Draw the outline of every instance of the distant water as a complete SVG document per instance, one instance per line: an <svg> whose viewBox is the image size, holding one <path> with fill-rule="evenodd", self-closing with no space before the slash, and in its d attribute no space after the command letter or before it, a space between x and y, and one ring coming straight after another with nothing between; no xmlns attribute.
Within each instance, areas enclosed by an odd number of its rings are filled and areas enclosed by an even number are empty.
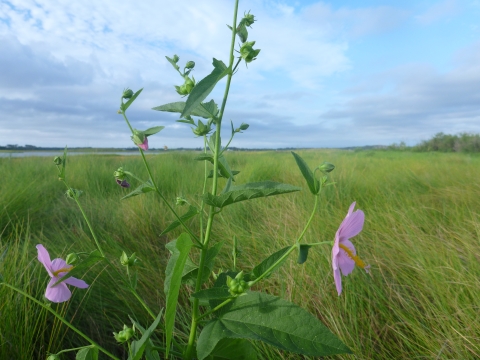
<svg viewBox="0 0 480 360"><path fill-rule="evenodd" d="M0 151L0 158L9 158L9 157L13 158L24 157L49 157L62 156L64 151L26 151L10 152L6 152ZM116 152L114 151L110 152L107 151L103 152L68 152L68 156L83 155L124 155L128 156L139 155L141 154L137 151L122 151ZM158 154L165 153L165 150L160 152L149 152L146 154Z"/></svg>

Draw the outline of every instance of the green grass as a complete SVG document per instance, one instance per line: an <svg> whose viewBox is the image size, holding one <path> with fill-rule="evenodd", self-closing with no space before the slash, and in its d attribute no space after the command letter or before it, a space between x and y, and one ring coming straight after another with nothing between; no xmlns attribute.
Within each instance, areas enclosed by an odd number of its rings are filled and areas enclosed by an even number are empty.
<svg viewBox="0 0 480 360"><path fill-rule="evenodd" d="M352 152L327 150L299 152L312 167L326 160L337 166L331 177L336 184L324 189L319 210L303 241L312 242L332 240L351 203L357 200L357 207L366 213L365 228L353 241L360 256L372 266L371 277L360 269L343 278L344 292L339 298L334 287L329 247L311 249L307 263L297 266L294 255L274 276L261 284L264 291L281 296L306 308L320 319L352 349L355 355L335 356L330 359L480 359L480 157L476 155L396 152ZM94 249L89 232L74 202L65 197L63 185L56 180L56 170L51 159L41 158L4 159L0 160L0 171L3 175L0 185L0 273L5 281L26 291L41 300L48 276L36 259L35 245L42 242L54 257ZM112 174L119 165L145 179L146 175L139 157L92 155L69 157L67 167L67 179L73 187L84 191L81 202L101 240L102 246L115 262L123 251L136 252L141 260L139 283L139 292L156 312L164 304L163 275L168 256L163 246L181 233L181 228L161 237L160 233L174 218L153 193L123 201L118 200L127 192L115 184ZM230 268L232 239L236 235L242 251L237 266L247 271L269 254L293 243L306 222L313 206L313 200L291 154L287 152L227 153L231 169L242 171L237 177L237 183L271 180L302 186L305 192L240 203L225 208L216 219L213 241L225 241L217 267ZM68 305L57 307L87 334L120 356L124 353L115 343L111 332L120 330L133 313L144 326L151 321L142 309L111 275L112 271L97 265L85 275L85 280L93 285L86 291L77 291ZM0 287L0 358L30 359L43 357L46 351L58 351L64 347L87 345L34 304L4 287ZM199 202L202 185L203 164L192 160L196 154L172 152L148 157L156 179L165 196L173 201L181 194L193 203ZM304 357L281 352L257 342L262 359L299 359ZM181 341L188 337L188 309L178 313L176 337ZM180 296L184 308L188 307L190 288ZM193 230L198 230L198 225L192 221Z"/></svg>

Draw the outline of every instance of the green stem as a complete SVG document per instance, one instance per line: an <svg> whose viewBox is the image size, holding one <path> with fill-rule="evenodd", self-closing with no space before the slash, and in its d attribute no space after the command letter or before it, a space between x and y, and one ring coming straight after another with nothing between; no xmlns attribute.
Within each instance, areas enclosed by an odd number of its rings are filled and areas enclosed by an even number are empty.
<svg viewBox="0 0 480 360"><path fill-rule="evenodd" d="M198 238L189 228L183 221L170 204L160 191L153 177L149 166L143 151L139 146L139 150L150 179L155 188L155 190L160 197L183 227L196 242L200 245L200 242ZM129 122L128 118L126 116L125 112L121 112L130 129L133 135L134 132L132 127ZM123 104L123 99L122 102Z"/></svg>
<svg viewBox="0 0 480 360"><path fill-rule="evenodd" d="M234 52L236 33L236 28L238 5L238 0L235 0L235 2L230 50L229 72L219 115L216 128L216 133L214 157L213 182L212 185L212 195L216 195L218 183L218 160L221 150L219 145L220 143L220 138L221 124L227 100L233 72ZM202 245L200 260L196 284L195 288L195 292L199 291L201 287L206 254L208 249L213 221L215 213L215 208L211 205L209 212L204 241ZM185 360L191 360L193 356L194 345L196 337L196 331L198 323L199 311L199 299L195 298L193 304L191 325L188 343L185 353Z"/></svg>
<svg viewBox="0 0 480 360"><path fill-rule="evenodd" d="M82 337L91 344L96 347L102 352L111 358L117 360L121 360L115 356L105 349L98 344L71 324L65 319L50 307L42 303L30 295L19 289L11 285L4 283L0 284L0 285L4 285L17 292L21 294L27 298L31 300L51 313L57 318L65 325Z"/></svg>
<svg viewBox="0 0 480 360"><path fill-rule="evenodd" d="M233 297L226 300L220 304L216 306L216 307L201 315L197 318L197 322L199 321L203 318L218 310L232 301L237 297Z"/></svg>
<svg viewBox="0 0 480 360"><path fill-rule="evenodd" d="M285 258L296 248L300 247L300 240L302 239L310 225L316 212L318 204L319 198L318 194L316 195L315 196L315 203L311 215L298 239L296 241L287 252L272 265L261 275L251 283L250 282L250 286L252 286L264 278L274 270L278 265L282 263Z"/></svg>

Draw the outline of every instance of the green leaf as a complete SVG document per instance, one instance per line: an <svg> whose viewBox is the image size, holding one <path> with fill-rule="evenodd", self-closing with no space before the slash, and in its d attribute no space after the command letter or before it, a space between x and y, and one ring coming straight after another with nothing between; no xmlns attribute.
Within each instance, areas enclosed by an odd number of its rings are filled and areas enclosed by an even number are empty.
<svg viewBox="0 0 480 360"><path fill-rule="evenodd" d="M180 216L180 219L184 222L192 218L196 215L198 214L198 209L190 204L188 211L184 214ZM160 235L163 235L169 232L177 227L181 225L180 221L178 220L173 221L165 230L164 229Z"/></svg>
<svg viewBox="0 0 480 360"><path fill-rule="evenodd" d="M187 123L185 124L195 125L195 121L194 123L193 119L187 119L189 120L183 119L179 119L181 120L176 120L176 122Z"/></svg>
<svg viewBox="0 0 480 360"><path fill-rule="evenodd" d="M86 347L77 352L75 360L98 360L99 353L99 349L96 347Z"/></svg>
<svg viewBox="0 0 480 360"><path fill-rule="evenodd" d="M192 293L192 297L197 298L203 300L213 300L226 299L231 297L228 286L224 285L226 286L219 287L215 287L207 289L201 290L200 291L193 294Z"/></svg>
<svg viewBox="0 0 480 360"><path fill-rule="evenodd" d="M177 64L174 60L167 56L165 56L166 58L171 64L174 68L178 70L179 68Z"/></svg>
<svg viewBox="0 0 480 360"><path fill-rule="evenodd" d="M62 161L62 167L59 175L59 179L61 180L65 180L65 171L66 167L67 151L67 146L65 146Z"/></svg>
<svg viewBox="0 0 480 360"><path fill-rule="evenodd" d="M149 136L157 133L164 129L164 126L157 126L148 129L144 131L143 130L144 135Z"/></svg>
<svg viewBox="0 0 480 360"><path fill-rule="evenodd" d="M218 168L221 175L221 177L227 178L231 178L234 182L235 181L233 172L230 168L226 159L223 155L221 155L218 160ZM208 161L213 164L214 164L214 157L212 154L208 154L202 153L204 154L199 155L194 158L194 160L201 161ZM213 176L213 170L212 172L212 178Z"/></svg>
<svg viewBox="0 0 480 360"><path fill-rule="evenodd" d="M206 255L204 269L202 273L202 278L201 280L202 284L206 282L210 276L214 266L215 259L224 243L223 240L222 242L218 242L208 249ZM195 265L195 268L190 268L190 271L188 273L184 273L182 277L182 282L190 285L194 285L196 281L198 274L198 266ZM194 263L190 261L190 265ZM187 263L188 266L188 260Z"/></svg>
<svg viewBox="0 0 480 360"><path fill-rule="evenodd" d="M307 182L308 186L313 195L319 194L318 193L320 189L319 181L314 177L314 173L311 170L306 162L297 154L292 151L293 152L291 152L294 157L297 164L303 176Z"/></svg>
<svg viewBox="0 0 480 360"><path fill-rule="evenodd" d="M292 247L288 246L274 253L265 259L258 265L252 270L252 274L253 280L259 277L265 272L277 261ZM270 276L272 274L268 274L266 277Z"/></svg>
<svg viewBox="0 0 480 360"><path fill-rule="evenodd" d="M148 181L142 184L133 191L122 198L120 199L122 200L135 196L139 195L153 191L155 191L155 188L153 184L149 179Z"/></svg>
<svg viewBox="0 0 480 360"><path fill-rule="evenodd" d="M180 117L184 117L188 115L192 115L192 111L208 96L213 89L217 83L221 79L228 74L229 70L223 62L218 60L214 58L213 61L214 70L208 75L203 79L196 84L189 95L184 109Z"/></svg>
<svg viewBox="0 0 480 360"><path fill-rule="evenodd" d="M304 264L302 263L306 262L308 256L308 252L311 247L310 245L301 244L300 246L299 244L299 251L297 263L300 264Z"/></svg>
<svg viewBox="0 0 480 360"><path fill-rule="evenodd" d="M237 29L237 34L239 37L242 43L244 43L247 41L248 37L248 32L245 25L243 24L241 24Z"/></svg>
<svg viewBox="0 0 480 360"><path fill-rule="evenodd" d="M213 99L206 103L201 103L200 106L210 115L209 118L216 118L218 114L219 110L217 105L214 101Z"/></svg>
<svg viewBox="0 0 480 360"><path fill-rule="evenodd" d="M170 103L152 108L154 110L168 112L181 113L184 111L186 103L184 102L173 102L175 103ZM207 119L211 117L211 114L207 111L206 111L204 107L200 106L198 106L194 109L193 109L189 115L194 116L199 116L204 118ZM183 114L182 117L184 117Z"/></svg>
<svg viewBox="0 0 480 360"><path fill-rule="evenodd" d="M240 171L235 170L231 170L232 175L234 176L240 173ZM210 170L208 175L207 178L213 178L213 170ZM219 177L223 178L224 177L219 171L218 176Z"/></svg>
<svg viewBox="0 0 480 360"><path fill-rule="evenodd" d="M216 130L208 139L208 146L211 152L214 154L217 149L216 142ZM218 150L221 150L221 139L220 137L220 142L218 148Z"/></svg>
<svg viewBox="0 0 480 360"><path fill-rule="evenodd" d="M124 113L128 108L135 100L140 94L142 92L143 88L139 90L127 101L127 102L121 105L121 109Z"/></svg>
<svg viewBox="0 0 480 360"><path fill-rule="evenodd" d="M152 324L148 329L144 331L142 336L140 340L133 341L131 344L131 356L128 357L128 360L140 360L148 345L149 345L149 341L148 341L155 330L157 328L162 316L163 312L163 307L156 318ZM168 356L168 346L167 348L167 358Z"/></svg>
<svg viewBox="0 0 480 360"><path fill-rule="evenodd" d="M86 258L75 266L67 273L51 286L54 286L62 282L71 277L79 277L83 276L88 269L95 264L100 261L104 259L104 258L98 250L94 250L89 254L87 258Z"/></svg>
<svg viewBox="0 0 480 360"><path fill-rule="evenodd" d="M172 337L179 292L182 278L183 270L191 248L193 244L188 233L182 233L179 238L175 240L175 246L171 248L173 252L168 262L165 272L164 290L166 297L165 329L166 343L166 358L168 358L168 353Z"/></svg>
<svg viewBox="0 0 480 360"><path fill-rule="evenodd" d="M301 188L291 185L268 181L263 182L249 183L243 185L235 186L231 186L229 191L218 196L214 196L208 192L203 196L206 204L220 208L222 208L228 205L241 201L270 196L284 194L301 190Z"/></svg>
<svg viewBox="0 0 480 360"><path fill-rule="evenodd" d="M235 299L233 303L227 305L218 311L218 317L208 323L200 334L197 345L197 353L199 360L205 359L215 348L219 341L226 338L260 340L283 350L305 355L318 357L346 353L351 353L350 349L346 346L334 335L315 317L305 310L292 303L274 296L257 292L250 292Z"/></svg>
<svg viewBox="0 0 480 360"><path fill-rule="evenodd" d="M255 348L248 340L240 339L230 339L226 338L219 341L212 352L211 356L212 360L257 360L257 353Z"/></svg>
<svg viewBox="0 0 480 360"><path fill-rule="evenodd" d="M145 356L146 360L161 360L157 350L153 350L154 344L152 340L148 338L148 342L147 345L145 349ZM140 324L131 317L129 316L130 319L135 328L139 330L141 334L143 334L147 331Z"/></svg>

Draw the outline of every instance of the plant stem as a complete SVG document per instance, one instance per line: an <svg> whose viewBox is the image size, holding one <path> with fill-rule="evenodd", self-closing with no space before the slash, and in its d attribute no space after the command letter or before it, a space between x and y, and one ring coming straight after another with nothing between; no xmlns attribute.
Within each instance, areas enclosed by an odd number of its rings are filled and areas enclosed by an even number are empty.
<svg viewBox="0 0 480 360"><path fill-rule="evenodd" d="M317 209L319 200L319 194L316 194L315 197L315 201L314 208L308 221L302 232L296 242L298 244L301 240L305 234L311 223L311 221L312 221Z"/></svg>
<svg viewBox="0 0 480 360"><path fill-rule="evenodd" d="M218 305L214 308L203 314L197 318L197 322L203 318L214 312L218 310L232 301L237 297L233 297L231 298L225 300L225 301Z"/></svg>
<svg viewBox="0 0 480 360"><path fill-rule="evenodd" d="M218 161L221 150L220 147L220 138L221 124L227 100L233 72L234 52L236 33L236 28L238 5L239 0L235 0L234 12L232 30L232 35L230 49L229 71L223 99L217 123L216 130L213 177L212 190L212 195L216 195L218 183ZM204 240L202 246L199 267L195 289L195 293L199 291L201 287L205 260L208 248L215 211L215 207L211 205L209 212ZM196 337L197 322L199 315L199 300L195 298L193 303L192 316L192 320L189 338L185 354L185 360L191 360L193 356L194 345Z"/></svg>
<svg viewBox="0 0 480 360"><path fill-rule="evenodd" d="M51 307L44 304L30 295L19 289L13 286L6 283L1 283L0 285L3 285L21 294L31 300L45 309L51 313L57 318L65 325L82 337L91 344L96 347L102 352L111 358L117 360L121 360L115 356L95 342L95 341L91 339L74 326L71 324L55 311Z"/></svg>

